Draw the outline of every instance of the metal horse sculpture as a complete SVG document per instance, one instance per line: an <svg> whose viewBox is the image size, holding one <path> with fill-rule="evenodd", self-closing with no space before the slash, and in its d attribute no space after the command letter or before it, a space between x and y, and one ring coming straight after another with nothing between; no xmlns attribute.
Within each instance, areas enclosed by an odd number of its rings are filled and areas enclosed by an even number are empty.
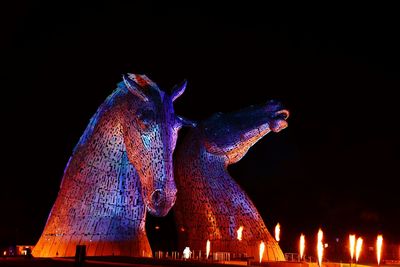
<svg viewBox="0 0 400 267"><path fill-rule="evenodd" d="M171 95L160 90L157 85L144 75L127 74L123 76L123 80L114 91L97 110L75 148L65 170L59 192L39 241L33 251L33 255L38 257L75 256L76 245L86 245L86 254L91 256L117 255L150 257L152 254L145 231L146 210L156 216L165 216L175 202L177 192L173 177L172 156L176 143L178 131L186 121L174 114L173 102L185 91L186 83L176 86Z"/></svg>
<svg viewBox="0 0 400 267"><path fill-rule="evenodd" d="M288 111L282 109L279 103L271 101L264 106L252 107L228 114L217 113L190 130L177 150L175 168L175 180L178 188L177 199L174 209L175 218L178 229L179 241L180 245L188 246L192 249L205 251L207 240L210 240L212 252L229 252L259 259L259 245L262 240L265 244L264 261L275 261L286 260L279 246L271 236L255 206L246 194L228 173L227 166L238 161L247 153L248 149L260 139L271 131L278 132L287 126Z"/></svg>

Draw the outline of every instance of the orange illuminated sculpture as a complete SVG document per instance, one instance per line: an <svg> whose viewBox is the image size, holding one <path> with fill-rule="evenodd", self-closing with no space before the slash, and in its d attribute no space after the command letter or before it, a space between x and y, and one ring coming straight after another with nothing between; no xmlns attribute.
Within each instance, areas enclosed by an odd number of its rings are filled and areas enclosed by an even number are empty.
<svg viewBox="0 0 400 267"><path fill-rule="evenodd" d="M214 252L228 252L245 255L264 261L281 261L286 260L278 244L268 231L258 211L250 199L229 174L227 170L228 165L238 162L256 142L270 132L278 132L288 126L286 120L289 114L278 102L271 101L261 106L254 106L235 112L225 114L217 113L190 130L177 150L175 165L175 179L178 190L174 213L178 229L184 229L184 231L178 231L180 247L188 246L195 250L202 250L209 239ZM260 253L260 243L265 245L264 252Z"/></svg>
<svg viewBox="0 0 400 267"><path fill-rule="evenodd" d="M171 95L159 89L157 85L144 75L127 74L123 76L123 80L114 91L97 110L75 148L66 167L57 198L53 206L42 234L32 253L36 257L74 256L77 245L86 245L86 255L91 256L117 255L150 257L152 254L145 230L146 211L155 216L165 216L173 205L176 198L176 188L173 175L172 156L176 143L178 130L188 122L174 114L173 102L185 91L186 82L175 87Z"/></svg>

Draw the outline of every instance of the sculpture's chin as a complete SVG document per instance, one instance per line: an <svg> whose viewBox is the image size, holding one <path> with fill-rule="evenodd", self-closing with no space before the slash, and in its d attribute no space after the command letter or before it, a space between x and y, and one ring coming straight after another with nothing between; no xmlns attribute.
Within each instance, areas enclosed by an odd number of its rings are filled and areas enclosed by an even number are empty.
<svg viewBox="0 0 400 267"><path fill-rule="evenodd" d="M277 120L272 123L271 123L270 127L273 132L278 132L284 129L288 126L288 123L284 120Z"/></svg>
<svg viewBox="0 0 400 267"><path fill-rule="evenodd" d="M170 210L170 208L166 209L166 208L159 209L155 209L150 207L147 207L148 212L152 215L158 217L163 217L167 215Z"/></svg>

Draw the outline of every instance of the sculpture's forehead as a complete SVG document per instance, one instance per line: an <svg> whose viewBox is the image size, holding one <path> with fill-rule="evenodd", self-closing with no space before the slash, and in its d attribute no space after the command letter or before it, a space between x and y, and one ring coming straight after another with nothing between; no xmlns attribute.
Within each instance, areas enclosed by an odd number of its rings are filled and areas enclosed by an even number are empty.
<svg viewBox="0 0 400 267"><path fill-rule="evenodd" d="M121 90L126 90L125 94L126 94L125 100L121 100L126 103L131 111L137 113L143 112L147 110L150 110L156 114L169 113L173 112L174 110L172 101L171 101L166 97L164 92L160 91L160 93L151 91L147 94L149 101L143 101L139 99L126 89L122 86Z"/></svg>
<svg viewBox="0 0 400 267"><path fill-rule="evenodd" d="M130 79L134 80L136 84L143 88L150 87L158 91L160 91L158 85L145 75L141 74L133 74L129 73L128 76Z"/></svg>
<svg viewBox="0 0 400 267"><path fill-rule="evenodd" d="M271 117L270 115L270 111L261 106L251 106L237 111L226 113L217 113L201 123L200 130L205 141L212 142L215 146L225 147L230 144L237 144L247 140L247 136L253 136L258 133L261 128L259 127L268 127L268 123Z"/></svg>

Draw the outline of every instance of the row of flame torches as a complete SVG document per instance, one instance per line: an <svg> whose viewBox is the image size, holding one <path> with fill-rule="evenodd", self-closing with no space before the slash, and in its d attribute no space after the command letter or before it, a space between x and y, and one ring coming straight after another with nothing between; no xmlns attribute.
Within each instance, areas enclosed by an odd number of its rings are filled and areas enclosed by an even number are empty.
<svg viewBox="0 0 400 267"><path fill-rule="evenodd" d="M359 236L356 241L356 235L349 235L349 247L351 259L351 264L353 261L355 255L356 264L357 263L362 249L363 239ZM322 245L323 233L321 229L319 229L318 233L317 242L317 246L318 262L319 266L322 266L322 262L324 246ZM377 237L376 244L376 253L378 266L380 265L382 250L383 239L382 235L378 235ZM304 254L305 244L305 236L301 233L300 240L300 244L299 249L300 255L300 259L302 259Z"/></svg>
<svg viewBox="0 0 400 267"><path fill-rule="evenodd" d="M353 262L354 256L355 253L356 264L357 263L362 249L363 240L360 236L356 241L356 235L349 235L349 239L351 262ZM323 252L324 248L322 240L323 240L323 230L319 229L317 237L318 242L317 243L317 247L318 263L320 267L322 266ZM382 249L383 239L382 235L378 235L376 242L376 253L378 266L380 265ZM305 246L305 236L301 233L299 245L300 260L302 260L304 256ZM265 244L262 240L259 246L259 261L261 264L265 248ZM280 224L278 223L275 228L275 238L278 243L280 240ZM237 238L240 242L242 240L242 236L243 226L240 226L237 232ZM209 256L210 250L211 245L209 240L207 240L206 247L206 258L210 257Z"/></svg>
<svg viewBox="0 0 400 267"><path fill-rule="evenodd" d="M355 255L356 262L357 264L362 249L363 239L359 236L356 241L356 236L351 234L349 237L349 247L351 259L352 263ZM323 240L323 230L319 229L317 237L317 248L318 262L319 266L322 266L323 252L324 248L322 240ZM376 253L378 266L380 265L382 250L383 239L382 235L378 235L376 242ZM300 259L302 260L304 256L305 246L305 235L301 234L299 243L299 247ZM279 222L275 228L275 238L279 243L280 237L279 239L280 231L280 227ZM261 257L260 260L261 263Z"/></svg>

